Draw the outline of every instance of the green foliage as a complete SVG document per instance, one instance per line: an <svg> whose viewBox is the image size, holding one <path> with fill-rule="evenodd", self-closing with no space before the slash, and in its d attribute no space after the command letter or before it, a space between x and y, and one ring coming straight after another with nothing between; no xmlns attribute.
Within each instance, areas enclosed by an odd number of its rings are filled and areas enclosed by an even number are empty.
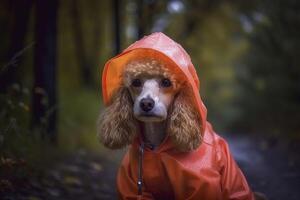
<svg viewBox="0 0 300 200"><path fill-rule="evenodd" d="M96 137L96 123L97 117L100 111L100 107L102 100L100 96L100 92L93 90L85 90L81 88L75 90L65 91L61 91L60 96L61 104L60 102L60 107L59 134L59 142L61 146L64 151L71 151L79 148L83 148L92 150L96 150L100 148L100 145Z"/></svg>
<svg viewBox="0 0 300 200"><path fill-rule="evenodd" d="M49 157L59 157L65 154L80 148L90 149L95 151L100 149L99 143L96 137L96 121L100 108L101 100L99 91L79 89L70 91L64 90L60 92L59 98L61 102L57 107L59 111L59 142L58 146L53 146L41 137L42 128L37 130L31 130L30 126L31 108L29 94L29 90L26 88L21 88L19 85L15 84L7 94L1 94L0 99L1 106L0 115L0 158L5 158L24 159L32 163L36 163L39 165L44 165L49 161L42 159L45 154Z"/></svg>
<svg viewBox="0 0 300 200"><path fill-rule="evenodd" d="M82 86L82 77L83 75L80 70L81 66L80 67L79 56L76 54L78 43L77 39L74 35L74 26L81 24L81 29L83 44L83 49L80 49L82 56L87 55L88 65L91 71L91 75L92 83L98 85L99 82L100 72L106 61L112 54L112 43L113 39L111 34L112 28L112 18L110 1L99 1L95 0L89 1L79 0L75 1L71 0L67 0L65 1L60 1L59 17L58 24L58 66L59 88L63 87L65 89L71 90ZM80 12L79 17L80 22L74 21L72 14L72 8L74 3L76 2Z"/></svg>
<svg viewBox="0 0 300 200"><path fill-rule="evenodd" d="M0 96L0 101L1 105L0 114L0 159L23 159L27 161L32 164L35 163L41 163L40 158L47 152L51 154L50 152L56 148L52 149L51 145L46 141L42 139L41 134L43 128L36 130L30 130L31 114L31 108L29 94L29 88L23 87L15 83L8 91L7 93L2 93Z"/></svg>
<svg viewBox="0 0 300 200"><path fill-rule="evenodd" d="M28 159L34 162L38 161L46 154L56 156L73 150L80 147L84 147L94 149L99 147L96 137L96 121L101 99L99 90L85 90L81 84L81 76L77 59L75 55L76 40L73 36L72 19L70 8L74 1L60 1L58 28L58 83L59 101L55 109L58 109L59 131L59 145L53 147L41 138L41 134L43 127L37 130L31 130L31 117L32 113L31 102L32 91L37 92L31 88L33 79L32 70L35 39L34 30L34 17L31 17L24 45L31 44L30 48L25 47L26 51L19 56L16 66L6 66L9 67L16 67L20 84L16 84L6 93L1 93L0 98L0 157L15 158L23 158ZM110 1L91 1L87 3L84 1L78 1L83 29L84 44L92 64L92 78L94 83L99 83L100 69L111 53L110 14ZM0 9L0 24L6 27L5 31L1 32L3 43L8 43L7 35L10 33L8 17L13 13L6 10L9 6L5 4L5 7ZM0 49L1 55L5 55L9 45L2 45ZM1 60L1 71L4 65L8 60ZM47 115L43 121L47 124ZM94 88L99 88L95 84ZM47 98L45 98L45 103L47 103Z"/></svg>
<svg viewBox="0 0 300 200"><path fill-rule="evenodd" d="M300 98L299 86L300 74L299 62L300 42L299 36L300 32L300 15L299 11L300 5L299 1L290 0L284 1L277 0L275 1L266 1L260 4L260 10L258 11L261 16L260 21L255 23L255 19L248 19L253 21L255 26L253 32L248 33L249 43L250 44L249 51L245 55L241 65L237 69L239 79L240 93L240 97L239 102L242 113L241 118L249 123L243 123L247 129L253 129L260 132L266 130L274 134L281 134L298 135L299 130L300 106L299 102Z"/></svg>
<svg viewBox="0 0 300 200"><path fill-rule="evenodd" d="M19 84L14 84L11 88L8 93L1 94L0 99L1 108L0 113L0 126L1 130L0 135L0 149L2 156L6 154L19 155L25 150L26 152L26 145L22 145L22 141L26 140L26 134L28 134L27 129L29 119L28 118L29 107L28 103L29 103L28 99L29 91L27 88L21 88ZM20 149L19 145L21 145L21 149Z"/></svg>

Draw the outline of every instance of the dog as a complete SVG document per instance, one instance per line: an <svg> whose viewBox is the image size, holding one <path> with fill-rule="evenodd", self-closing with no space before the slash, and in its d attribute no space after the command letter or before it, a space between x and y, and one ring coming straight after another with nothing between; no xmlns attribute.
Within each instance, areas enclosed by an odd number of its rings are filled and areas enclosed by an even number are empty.
<svg viewBox="0 0 300 200"><path fill-rule="evenodd" d="M101 142L108 148L117 149L130 146L123 160L118 173L117 184L119 199L205 199L209 200L220 199L255 199L254 194L251 190L243 174L232 157L226 141L214 132L210 123L206 121L206 109L199 95L199 81L195 70L188 55L181 46L162 33L155 33L133 44L121 54L107 62L104 69L102 82L104 102L107 106L100 116L98 122L98 135Z"/></svg>

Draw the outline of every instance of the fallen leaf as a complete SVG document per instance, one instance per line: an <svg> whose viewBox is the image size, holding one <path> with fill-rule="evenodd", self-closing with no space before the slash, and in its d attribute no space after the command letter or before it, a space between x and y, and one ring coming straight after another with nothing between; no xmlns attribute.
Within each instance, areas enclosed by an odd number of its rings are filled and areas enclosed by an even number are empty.
<svg viewBox="0 0 300 200"><path fill-rule="evenodd" d="M77 186L82 184L79 178L75 177L76 176L65 176L64 179L64 183L68 185L77 185Z"/></svg>
<svg viewBox="0 0 300 200"><path fill-rule="evenodd" d="M92 162L90 165L92 169L98 171L102 171L103 169L102 165L98 164L100 163Z"/></svg>
<svg viewBox="0 0 300 200"><path fill-rule="evenodd" d="M30 196L29 195L28 200L40 200L40 198L35 196Z"/></svg>

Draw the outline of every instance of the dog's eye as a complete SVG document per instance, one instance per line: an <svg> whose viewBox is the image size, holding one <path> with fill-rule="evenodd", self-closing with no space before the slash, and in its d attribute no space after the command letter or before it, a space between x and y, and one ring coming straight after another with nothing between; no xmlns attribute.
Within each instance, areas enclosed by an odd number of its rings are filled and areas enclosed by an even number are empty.
<svg viewBox="0 0 300 200"><path fill-rule="evenodd" d="M140 79L133 79L132 83L131 83L133 87L141 87L142 83Z"/></svg>
<svg viewBox="0 0 300 200"><path fill-rule="evenodd" d="M170 87L172 84L170 80L166 78L165 78L161 80L161 86L164 87Z"/></svg>

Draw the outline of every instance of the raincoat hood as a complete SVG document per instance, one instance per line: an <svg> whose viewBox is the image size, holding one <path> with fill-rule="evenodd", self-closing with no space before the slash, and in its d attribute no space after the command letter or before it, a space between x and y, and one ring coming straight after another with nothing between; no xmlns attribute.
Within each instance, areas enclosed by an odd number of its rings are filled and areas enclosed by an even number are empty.
<svg viewBox="0 0 300 200"><path fill-rule="evenodd" d="M165 63L167 63L171 70L174 69L174 73L182 73L187 82L191 87L193 91L192 95L196 103L197 108L201 118L201 122L202 133L204 133L206 124L206 116L207 112L206 108L201 99L199 92L200 82L193 64L191 61L190 57L187 53L182 47L182 46L175 42L163 33L158 32L145 37L138 41L134 43L126 49L120 54L113 58L108 61L105 65L102 76L102 85L103 99L105 104L107 105L110 103L113 92L120 86L122 81L121 76L124 67L129 60L136 58L148 57L155 58L161 60Z"/></svg>
<svg viewBox="0 0 300 200"><path fill-rule="evenodd" d="M215 133L210 123L206 121L206 109L199 94L199 89L200 83L194 67L189 56L181 46L162 33L154 33L136 42L130 46L121 53L107 62L104 68L102 79L102 87L104 103L110 105L113 92L120 87L122 83L122 70L129 60L137 58L149 57L158 59L163 61L170 69L174 69L174 73L179 73L192 88L194 101L201 118L200 122L202 126L203 140L202 144L195 150L187 152L180 152L173 148L167 148L173 146L170 143L164 144L162 148L153 150L145 147L142 142L136 141L131 145L124 157L118 172L117 181L117 187L119 199L129 200L130 199L155 200L164 199L171 199L180 200L184 199L195 200L201 199L212 200L230 199L243 200L254 200L253 194L243 174L237 165L232 156L226 141Z"/></svg>

